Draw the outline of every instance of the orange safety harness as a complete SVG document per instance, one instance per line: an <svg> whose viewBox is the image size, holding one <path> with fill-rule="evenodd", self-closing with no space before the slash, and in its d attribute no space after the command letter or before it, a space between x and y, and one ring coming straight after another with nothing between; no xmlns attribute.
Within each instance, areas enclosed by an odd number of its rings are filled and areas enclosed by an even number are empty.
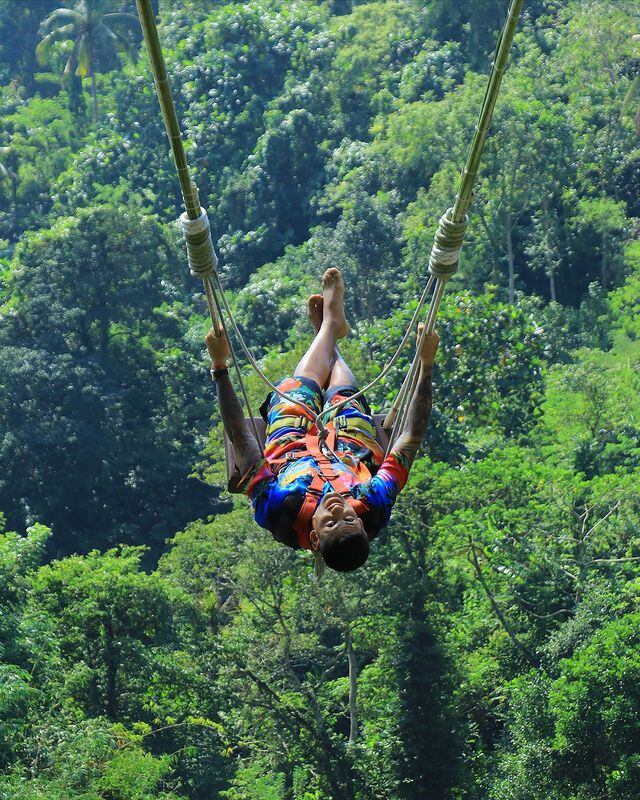
<svg viewBox="0 0 640 800"><path fill-rule="evenodd" d="M364 501L355 498L344 474L338 471L335 466L337 456L333 453L336 443L336 432L334 423L330 421L321 433L315 425L306 433L304 449L297 449L287 452L286 457L269 461L276 470L283 464L308 456L313 456L314 462L308 470L314 474L311 483L307 489L301 508L293 525L300 548L311 549L310 536L312 519L324 495L324 486L328 482L334 491L342 495L351 506L356 514L360 517L370 509ZM371 473L364 464L359 463L355 474L359 482L365 483L371 480Z"/></svg>

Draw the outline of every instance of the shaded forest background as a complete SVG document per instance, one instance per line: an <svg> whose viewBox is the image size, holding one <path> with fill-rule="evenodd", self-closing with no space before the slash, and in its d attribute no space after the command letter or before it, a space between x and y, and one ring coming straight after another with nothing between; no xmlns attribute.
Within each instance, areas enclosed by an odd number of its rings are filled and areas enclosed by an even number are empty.
<svg viewBox="0 0 640 800"><path fill-rule="evenodd" d="M425 449L365 570L312 583L309 559L280 547L254 524L246 501L224 493L220 425L202 342L208 324L201 288L188 274L176 223L180 196L132 5L116 1L0 0L0 532L0 797L15 800L636 800L640 792L640 16L635 0L528 0L481 169L463 258L442 309L434 411ZM271 379L289 373L310 338L303 302L327 266L343 267L354 334L344 348L362 381L372 377L395 347L423 282L437 219L451 203L485 87L492 52L507 6L502 0L254 1L159 0L160 28L192 167L212 225L235 312ZM382 410L401 382L407 358L369 401ZM252 398L257 405L264 390L247 370Z"/></svg>

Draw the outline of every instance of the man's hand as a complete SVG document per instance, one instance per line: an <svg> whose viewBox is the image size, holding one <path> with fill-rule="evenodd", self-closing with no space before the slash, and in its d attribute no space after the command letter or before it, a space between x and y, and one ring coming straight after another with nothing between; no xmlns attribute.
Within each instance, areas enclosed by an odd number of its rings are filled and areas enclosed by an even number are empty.
<svg viewBox="0 0 640 800"><path fill-rule="evenodd" d="M211 359L213 367L222 367L226 366L230 351L229 343L224 329L218 337L212 327L206 336L205 340Z"/></svg>
<svg viewBox="0 0 640 800"><path fill-rule="evenodd" d="M426 335L420 349L420 359L423 366L432 367L434 363L437 349L440 341L438 334L434 331L432 333ZM424 326L421 322L418 326L417 345L420 348L420 340Z"/></svg>

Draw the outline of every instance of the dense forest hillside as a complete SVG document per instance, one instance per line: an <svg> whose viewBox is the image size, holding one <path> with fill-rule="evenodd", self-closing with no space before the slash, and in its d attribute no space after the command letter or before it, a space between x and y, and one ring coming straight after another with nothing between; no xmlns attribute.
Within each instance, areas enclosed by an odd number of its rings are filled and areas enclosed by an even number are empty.
<svg viewBox="0 0 640 800"><path fill-rule="evenodd" d="M640 15L636 0L527 0L480 170L465 248L440 312L434 410L423 452L365 568L314 582L310 556L287 550L254 524L248 501L225 493L221 426L203 343L209 320L201 285L189 276L176 222L182 204L133 3L119 0L0 0L0 799L23 800L636 800L640 794ZM480 106L507 0L250 0L158 0L159 26L193 173L209 215L234 312L271 380L290 374L311 337L304 301L329 265L343 268L352 332L343 349L362 382L373 377L396 347L423 285L438 217L451 205ZM368 399L380 411L400 388L407 354ZM265 389L244 364L251 400L259 406Z"/></svg>

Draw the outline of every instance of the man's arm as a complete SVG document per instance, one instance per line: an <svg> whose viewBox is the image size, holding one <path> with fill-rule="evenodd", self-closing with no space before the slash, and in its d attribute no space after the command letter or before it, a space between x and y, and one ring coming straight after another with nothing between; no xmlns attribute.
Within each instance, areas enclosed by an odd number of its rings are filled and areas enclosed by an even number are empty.
<svg viewBox="0 0 640 800"><path fill-rule="evenodd" d="M411 466L422 441L427 426L432 404L432 368L439 340L438 335L434 333L426 337L421 347L420 360L420 371L416 389L407 409L407 415L403 430L374 477L367 485L362 497L369 509L363 520L369 539L374 538L380 530L386 526L397 497L406 484ZM422 326L419 326L418 343L421 335Z"/></svg>
<svg viewBox="0 0 640 800"><path fill-rule="evenodd" d="M425 338L420 355L420 364L418 380L414 394L409 403L404 427L392 449L392 452L402 454L408 470L411 466L424 437L432 407L432 379L433 365L439 341L438 335L434 332ZM421 334L421 328L419 328L418 342Z"/></svg>
<svg viewBox="0 0 640 800"><path fill-rule="evenodd" d="M224 428L233 446L236 463L243 476L261 457L262 453L259 444L251 431L249 422L245 417L242 406L236 394L228 374L221 374L216 379L217 396ZM211 328L205 340L211 357L212 369L226 369L229 355L229 345L224 332L218 337Z"/></svg>

